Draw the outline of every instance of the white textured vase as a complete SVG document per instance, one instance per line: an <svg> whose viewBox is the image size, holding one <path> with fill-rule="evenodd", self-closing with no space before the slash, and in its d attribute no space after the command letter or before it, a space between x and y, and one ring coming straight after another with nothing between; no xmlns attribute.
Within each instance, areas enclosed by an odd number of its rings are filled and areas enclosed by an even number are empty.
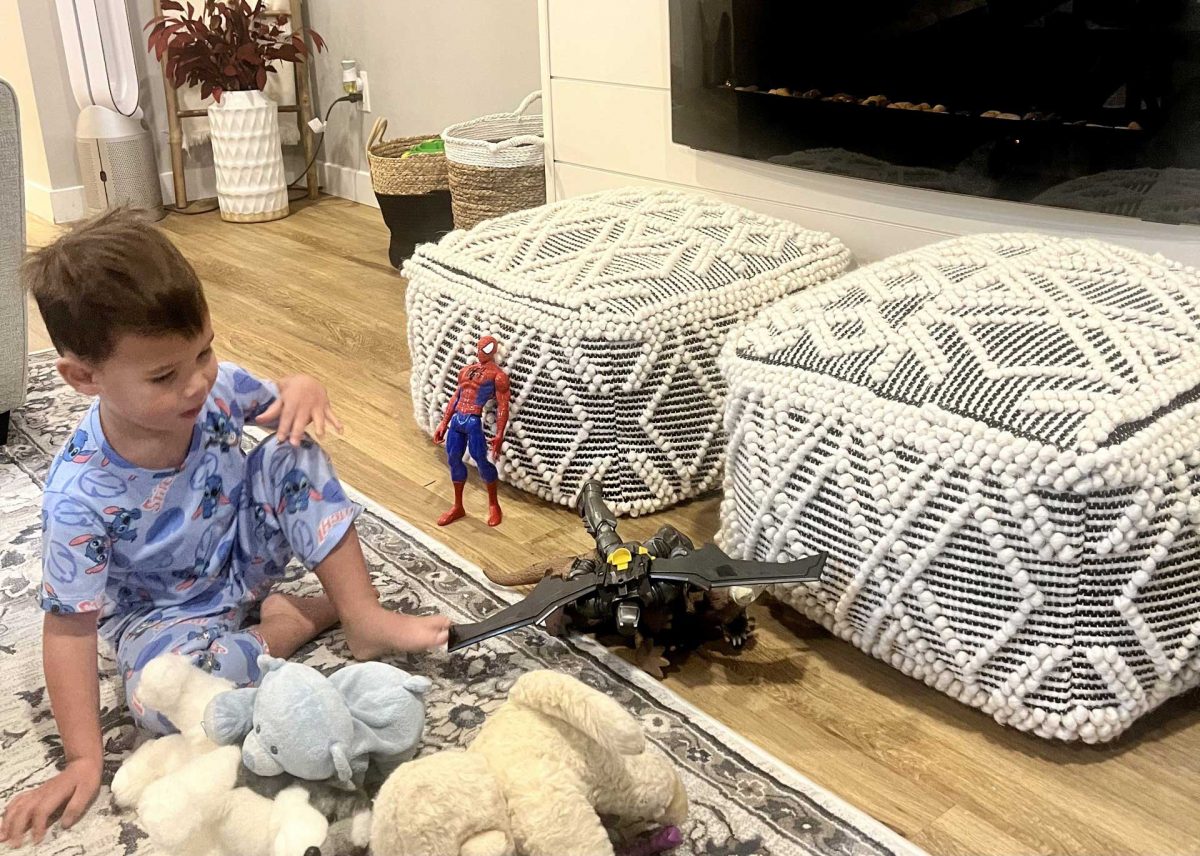
<svg viewBox="0 0 1200 856"><path fill-rule="evenodd" d="M214 103L208 108L218 197L222 219L233 222L262 222L286 217L289 212L287 191L278 121L278 106L259 90L223 92L220 104Z"/></svg>

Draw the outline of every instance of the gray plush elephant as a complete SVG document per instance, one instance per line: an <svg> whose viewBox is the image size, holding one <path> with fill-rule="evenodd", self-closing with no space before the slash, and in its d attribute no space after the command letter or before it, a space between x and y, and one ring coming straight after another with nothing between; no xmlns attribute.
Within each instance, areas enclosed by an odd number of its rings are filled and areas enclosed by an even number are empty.
<svg viewBox="0 0 1200 856"><path fill-rule="evenodd" d="M226 746L242 741L243 764L256 775L271 776L286 772L301 779L337 781L347 787L361 785L368 766L373 762L384 774L414 755L423 733L425 714L424 697L431 685L431 680L376 661L346 666L327 678L311 667L263 655L258 661L264 675L258 687L232 690L213 697L204 714L204 730L212 741Z"/></svg>

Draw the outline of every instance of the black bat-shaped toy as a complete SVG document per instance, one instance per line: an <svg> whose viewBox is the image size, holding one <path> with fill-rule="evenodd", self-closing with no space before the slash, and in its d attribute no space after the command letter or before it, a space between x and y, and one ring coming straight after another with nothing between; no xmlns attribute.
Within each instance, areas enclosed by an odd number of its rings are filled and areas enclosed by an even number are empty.
<svg viewBox="0 0 1200 856"><path fill-rule="evenodd" d="M594 480L585 483L576 502L586 529L596 542L595 556L577 559L565 576L545 576L523 600L502 609L480 622L450 627L449 648L450 652L543 620L560 607L591 623L611 618L620 634L632 637L638 629L644 610L679 603L692 590L708 591L713 588L819 581L826 557L824 553L785 563L734 560L712 544L693 550L690 541L667 527L646 543L624 542L617 533L615 516L604 503L601 483Z"/></svg>

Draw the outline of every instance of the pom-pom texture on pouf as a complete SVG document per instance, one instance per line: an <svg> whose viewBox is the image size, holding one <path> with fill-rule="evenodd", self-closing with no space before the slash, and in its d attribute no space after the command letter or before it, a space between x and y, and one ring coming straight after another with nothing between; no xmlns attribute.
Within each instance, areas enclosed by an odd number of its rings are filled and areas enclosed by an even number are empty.
<svg viewBox="0 0 1200 856"><path fill-rule="evenodd" d="M1170 262L1100 243L1029 235L984 235L945 242L872 265L770 308L730 340L720 362L730 385L726 425L730 438L720 539L733 555L770 560L828 551L824 582L777 589L779 596L838 635L911 675L1018 728L1063 740L1108 741L1144 713L1198 683L1197 641L1200 630L1200 437L1196 388L1200 378L1200 274Z"/></svg>
<svg viewBox="0 0 1200 856"><path fill-rule="evenodd" d="M722 421L725 390L716 361L729 330L767 304L842 273L849 264L850 252L837 239L712 200L670 191L627 189L579 198L505 216L447 236L438 244L421 247L405 267L414 416L422 429L431 434L455 390L458 371L474 357L477 338L488 333L501 340L500 363L511 378L512 412L507 441L498 465L502 480L554 502L572 505L584 480L603 478L606 500L617 514L644 514L720 486L725 440Z"/></svg>

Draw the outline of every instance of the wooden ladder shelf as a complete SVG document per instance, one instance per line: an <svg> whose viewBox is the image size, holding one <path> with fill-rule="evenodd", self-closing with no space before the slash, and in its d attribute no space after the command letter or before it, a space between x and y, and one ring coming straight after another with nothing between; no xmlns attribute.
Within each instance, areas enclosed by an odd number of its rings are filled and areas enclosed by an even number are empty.
<svg viewBox="0 0 1200 856"><path fill-rule="evenodd" d="M165 55L161 66L164 84L175 201L174 206L167 206L171 210L211 210L216 208L215 198L189 201L184 166L184 153L181 120L207 116L207 110L180 110L177 90L166 76ZM292 63L297 104L279 106L279 113L295 114L305 161L308 165L306 173L307 198L316 200L319 186L314 155L314 135L308 123L314 118L310 81L305 63ZM265 10L262 15L272 17L288 17L293 33L305 27L305 13L304 0L288 0L288 9L284 11ZM153 0L155 17L163 15L160 0Z"/></svg>

